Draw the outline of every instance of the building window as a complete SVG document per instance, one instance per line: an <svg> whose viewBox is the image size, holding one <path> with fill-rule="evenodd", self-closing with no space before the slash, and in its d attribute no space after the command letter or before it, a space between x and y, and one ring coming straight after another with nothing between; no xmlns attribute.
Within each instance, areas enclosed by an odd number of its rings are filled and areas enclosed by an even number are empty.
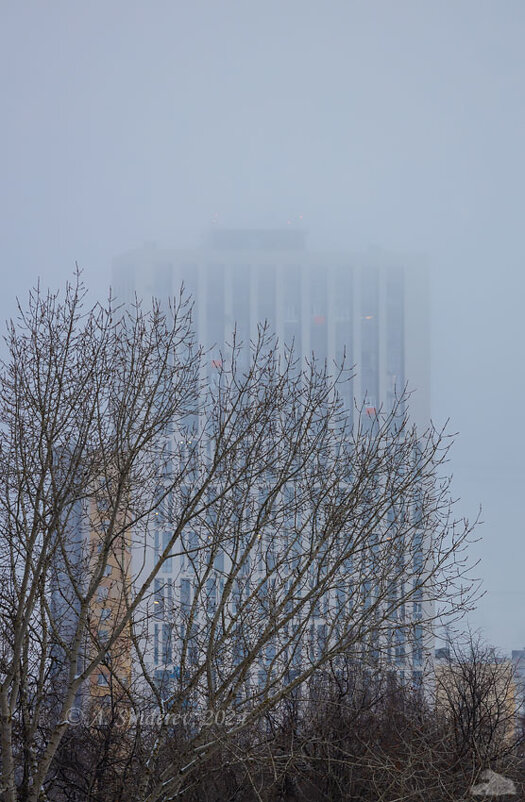
<svg viewBox="0 0 525 802"><path fill-rule="evenodd" d="M395 631L395 653L396 661L398 665L403 663L405 659L405 636L402 628L397 628Z"/></svg>
<svg viewBox="0 0 525 802"><path fill-rule="evenodd" d="M169 624L163 624L163 662L167 664L172 662L172 637L171 628Z"/></svg>
<svg viewBox="0 0 525 802"><path fill-rule="evenodd" d="M170 555L165 561L162 567L162 571L165 573L171 573L173 565L173 559ZM172 532L163 532L163 551L167 549L172 538Z"/></svg>
<svg viewBox="0 0 525 802"><path fill-rule="evenodd" d="M164 592L163 585L159 579L155 579L154 584L154 601L153 599L154 614L155 618L160 618L161 620L164 616Z"/></svg>
<svg viewBox="0 0 525 802"><path fill-rule="evenodd" d="M154 662L156 666L159 662L159 625L155 623L154 628Z"/></svg>
<svg viewBox="0 0 525 802"><path fill-rule="evenodd" d="M414 642L413 659L415 665L421 665L423 658L423 628L421 624L417 624L414 628Z"/></svg>
<svg viewBox="0 0 525 802"><path fill-rule="evenodd" d="M189 612L190 600L190 579L182 579L180 584L181 604L183 610L186 614Z"/></svg>

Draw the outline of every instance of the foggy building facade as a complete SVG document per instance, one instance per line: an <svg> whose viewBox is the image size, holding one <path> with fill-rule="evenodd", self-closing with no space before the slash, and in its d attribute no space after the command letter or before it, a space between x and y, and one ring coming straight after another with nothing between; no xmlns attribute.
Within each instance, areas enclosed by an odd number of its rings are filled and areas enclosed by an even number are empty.
<svg viewBox="0 0 525 802"><path fill-rule="evenodd" d="M312 252L307 249L305 232L297 230L216 230L212 231L203 247L193 250L165 250L149 245L114 259L113 286L118 303L133 303L134 299L167 298L178 294L182 282L194 303L193 321L198 342L209 348L204 369L210 382L221 363L225 343L231 342L234 328L243 344L239 357L240 368L249 361L249 341L256 339L258 326L264 320L282 343L293 344L297 358L310 358L312 354L331 365L355 366L355 376L341 387L348 413L355 414L354 401L368 409L389 409L407 384L414 391L410 399L410 418L424 431L430 418L428 296L426 270L421 265L404 263L378 251L364 254ZM162 568L162 577L156 580L154 608L147 640L151 640L150 656L157 678L174 677L177 670L176 646L167 616L172 604L188 605L192 581L175 557ZM419 676L432 645L424 640L422 629L416 620L411 644L396 641L395 651L399 670ZM151 561L170 534L162 532L161 525L154 535ZM424 600L415 600L419 617L424 616Z"/></svg>
<svg viewBox="0 0 525 802"><path fill-rule="evenodd" d="M194 322L198 342L212 349L208 362L208 373L211 378L225 342L230 342L234 326L245 347L247 360L249 340L256 337L258 324L266 320L281 342L293 345L297 356L327 359L329 366L341 363L344 354L347 367L356 365L356 376L342 389L349 410L353 407L352 398L373 408L391 408L395 394L403 390L406 381L414 392L410 402L410 419L425 428L430 416L429 339L427 273L421 265L409 265L380 253L356 254L307 251L305 231L286 230L213 230L203 248L190 251L167 251L149 245L114 260L113 285L119 302L130 303L135 298L165 298L177 294L182 281L194 301Z"/></svg>

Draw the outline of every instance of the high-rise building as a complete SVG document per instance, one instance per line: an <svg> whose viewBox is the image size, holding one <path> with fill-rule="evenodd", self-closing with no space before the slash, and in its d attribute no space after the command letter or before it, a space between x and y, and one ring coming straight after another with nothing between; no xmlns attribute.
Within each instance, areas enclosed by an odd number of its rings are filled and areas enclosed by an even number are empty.
<svg viewBox="0 0 525 802"><path fill-rule="evenodd" d="M518 706L519 712L521 716L525 716L525 648L517 650L512 650L511 657L513 666L517 692Z"/></svg>
<svg viewBox="0 0 525 802"><path fill-rule="evenodd" d="M111 683L127 688L131 680L131 643L127 626L106 652L104 645L109 642L125 613L123 594L130 580L131 546L127 531L115 537L107 536L110 514L108 496L112 491L101 478L99 491L90 498L75 503L67 525L59 530L59 544L49 575L51 615L62 643L53 643L50 649L57 682L69 671L69 656L64 649L73 649L77 638L82 595L86 592L92 577L98 570L101 551L107 547L103 577L99 580L96 593L89 604L87 614L88 622L77 659L77 674L81 674L87 665L101 651L105 652L104 659L76 694L75 706L80 707L102 699L108 695ZM114 696L123 695L116 686Z"/></svg>
<svg viewBox="0 0 525 802"><path fill-rule="evenodd" d="M114 260L113 287L118 302L128 304L138 297L146 302L153 297L163 300L178 294L182 282L194 303L194 324L198 342L208 348L205 369L210 380L221 363L225 343L231 343L233 329L242 343L238 361L248 360L250 340L256 339L258 327L264 320L283 344L293 344L297 358L316 358L336 367L345 359L347 367L355 365L355 376L341 387L347 410L354 411L354 399L372 412L378 408L389 409L408 383L410 391L410 418L423 430L430 420L429 397L429 342L427 276L424 267L377 252L358 254L308 251L304 231L288 230L212 230L203 247L192 250L166 250L148 245L120 256ZM159 678L177 671L172 635L165 612L176 597L181 607L188 603L192 582L183 565L169 559L155 583L154 612L150 621L151 658ZM418 648L405 649L405 643L395 642L399 665L403 664L405 654L415 655L409 668L419 673L431 646L423 641L417 621L413 632ZM159 528L154 534L152 552L163 548L163 539L171 536Z"/></svg>
<svg viewBox="0 0 525 802"><path fill-rule="evenodd" d="M429 422L429 341L427 277L425 268L379 252L363 254L312 252L307 249L304 231L286 230L213 230L204 247L191 251L163 250L150 245L115 258L113 285L118 300L128 303L136 296L164 298L176 294L183 281L194 302L194 319L198 342L212 348L208 365L210 374L217 365L224 342L230 342L234 327L246 346L256 335L258 324L266 320L281 342L293 343L296 356L310 357L313 352L318 359L340 364L345 354L347 367L356 365L355 378L343 388L349 408L353 407L352 398L371 407L391 407L395 393L401 393L406 382L414 392L410 400L411 419L423 427Z"/></svg>

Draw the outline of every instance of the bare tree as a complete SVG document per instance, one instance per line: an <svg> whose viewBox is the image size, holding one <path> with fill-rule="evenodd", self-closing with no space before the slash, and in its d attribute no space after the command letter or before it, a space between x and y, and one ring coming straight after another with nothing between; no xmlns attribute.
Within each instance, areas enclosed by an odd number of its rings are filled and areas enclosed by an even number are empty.
<svg viewBox="0 0 525 802"><path fill-rule="evenodd" d="M499 767L508 755L515 755L522 738L522 729L518 726L516 684L512 663L498 656L496 650L482 643L480 639L470 634L466 647L451 646L448 655L440 660L436 668L436 707L447 721L456 759L476 771L480 769Z"/></svg>
<svg viewBox="0 0 525 802"><path fill-rule="evenodd" d="M133 798L150 802L181 798L197 782L199 766L290 700L304 684L353 655L374 664L384 660L408 671L423 663L432 620L464 611L475 589L468 577L469 523L454 520L448 481L440 476L450 440L440 431L417 432L408 422L406 393L391 410L357 409L352 420L339 398L338 386L349 377L344 366L302 365L262 326L254 344L233 343L214 365L215 380L206 382L205 357L193 338L190 308L182 296L167 307L116 309L112 303L83 310L84 290L78 278L62 299L36 291L7 332L8 357L2 366L1 489L0 708L3 800L33 802L54 795L54 761L75 710L105 712L113 689L117 689L131 745L138 726L148 748L133 751L137 780ZM240 368L239 353L250 347L249 367ZM174 739L182 728L185 736L174 750Z"/></svg>
<svg viewBox="0 0 525 802"><path fill-rule="evenodd" d="M2 366L1 436L0 552L2 587L0 622L3 656L0 679L0 701L3 799L39 799L56 750L68 726L68 713L96 670L129 634L133 613L152 581L146 581L127 610L115 597L111 628L102 630L96 602L98 591L105 585L110 592L113 573L121 592L130 575L124 544L132 527L159 503L152 486L167 429L193 409L198 388L198 361L193 361L189 308L180 300L164 314L156 304L148 314L139 308L124 314L97 305L86 312L83 308L84 290L77 275L76 283L67 287L64 298L32 292L27 310L20 308L18 320L10 324L6 338L9 356ZM175 360L180 350L186 355L183 362Z"/></svg>

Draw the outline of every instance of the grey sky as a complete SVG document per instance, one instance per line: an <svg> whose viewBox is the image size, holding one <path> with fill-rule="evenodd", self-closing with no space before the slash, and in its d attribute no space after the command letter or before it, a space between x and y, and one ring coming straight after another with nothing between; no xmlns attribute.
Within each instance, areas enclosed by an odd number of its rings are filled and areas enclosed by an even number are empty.
<svg viewBox="0 0 525 802"><path fill-rule="evenodd" d="M13 312L14 294L24 293L39 274L46 285L62 282L77 259L96 288L107 285L112 255L152 239L165 246L194 246L215 212L225 225L276 226L303 214L311 247L357 250L376 244L390 251L422 252L431 265L433 289L433 411L437 422L451 417L451 428L461 433L451 461L461 512L474 512L483 503L483 542L476 547L488 593L471 623L485 627L488 639L507 650L525 645L524 523L525 469L523 338L525 137L525 5L521 2L326 0L210 0L50 2L3 2L0 35L2 97L0 219L3 252L2 319Z"/></svg>

